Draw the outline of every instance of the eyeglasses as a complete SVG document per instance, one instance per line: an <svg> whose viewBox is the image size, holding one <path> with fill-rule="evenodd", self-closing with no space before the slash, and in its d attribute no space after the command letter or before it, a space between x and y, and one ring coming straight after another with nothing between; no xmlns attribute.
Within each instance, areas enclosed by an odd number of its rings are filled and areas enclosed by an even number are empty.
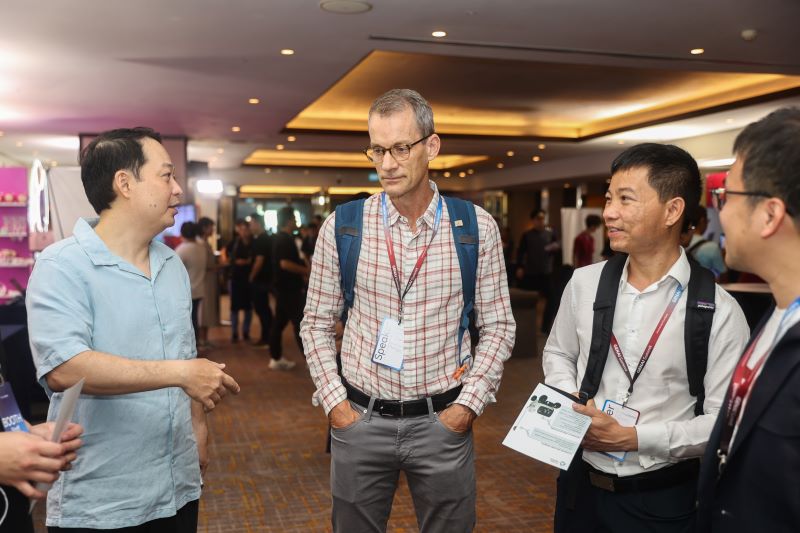
<svg viewBox="0 0 800 533"><path fill-rule="evenodd" d="M379 146L371 146L366 148L364 152L369 161L375 164L381 163L388 151L397 162L409 159L412 148L416 145L430 137L434 133L431 133L410 144L396 144L390 148L386 148Z"/></svg>
<svg viewBox="0 0 800 533"><path fill-rule="evenodd" d="M717 210L721 210L724 206L727 200L727 195L737 195L769 198L773 196L772 194L759 191L732 191L722 187L713 189L710 191L712 195L712 204Z"/></svg>

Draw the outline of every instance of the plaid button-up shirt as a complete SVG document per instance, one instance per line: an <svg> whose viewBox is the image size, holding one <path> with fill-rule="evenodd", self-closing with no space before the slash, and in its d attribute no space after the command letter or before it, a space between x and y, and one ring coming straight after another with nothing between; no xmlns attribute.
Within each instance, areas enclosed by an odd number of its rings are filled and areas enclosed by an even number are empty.
<svg viewBox="0 0 800 533"><path fill-rule="evenodd" d="M397 318L400 301L393 281L383 229L380 193L365 200L361 248L356 280L354 305L348 314L341 351L342 375L353 386L367 394L381 399L412 400L435 395L456 387L460 382L453 377L458 367L458 327L463 306L462 281L449 215L444 202L440 229L431 243L434 221L439 196L437 187L431 182L434 195L425 213L417 220L415 234L387 197L388 218L403 289L421 251L431 242L428 254L417 279L403 302L404 364L400 371L371 362L381 322L387 317ZM515 323L511 312L501 241L496 223L486 211L476 206L480 242L475 299L476 325L481 335L470 368L461 378L463 389L456 401L481 415L486 404L493 401L502 375L503 363L510 355L514 341ZM337 370L334 331L343 306L333 214L323 223L316 246L301 334L311 375L317 388L313 400L315 405L322 404L326 413L347 397ZM462 354L466 355L471 348L469 334L465 333L462 343Z"/></svg>

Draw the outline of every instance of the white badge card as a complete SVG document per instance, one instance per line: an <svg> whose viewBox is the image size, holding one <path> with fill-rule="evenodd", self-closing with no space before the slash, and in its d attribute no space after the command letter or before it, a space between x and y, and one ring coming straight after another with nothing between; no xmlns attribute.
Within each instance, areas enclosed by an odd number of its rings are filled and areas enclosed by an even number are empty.
<svg viewBox="0 0 800 533"><path fill-rule="evenodd" d="M641 412L611 400L605 400L602 411L614 418L622 427L633 427L637 422ZM627 452L623 451L617 452L602 452L618 461L624 461Z"/></svg>
<svg viewBox="0 0 800 533"><path fill-rule="evenodd" d="M401 370L403 365L404 332L402 324L398 324L397 320L393 318L387 317L383 321L379 331L376 346L372 358L373 362L389 367L395 370Z"/></svg>

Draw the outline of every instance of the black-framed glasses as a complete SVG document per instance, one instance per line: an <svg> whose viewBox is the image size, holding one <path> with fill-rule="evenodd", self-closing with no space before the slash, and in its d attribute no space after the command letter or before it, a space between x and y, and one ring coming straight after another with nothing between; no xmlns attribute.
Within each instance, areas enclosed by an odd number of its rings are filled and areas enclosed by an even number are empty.
<svg viewBox="0 0 800 533"><path fill-rule="evenodd" d="M732 191L723 187L711 189L712 201L713 205L717 210L721 210L724 206L727 200L727 195L737 195L769 198L773 196L772 194L759 191Z"/></svg>
<svg viewBox="0 0 800 533"><path fill-rule="evenodd" d="M407 160L410 156L411 151L413 147L433 135L433 132L410 144L396 144L390 148L385 148L377 145L367 147L364 151L364 153L370 162L377 164L382 162L388 151L397 162Z"/></svg>

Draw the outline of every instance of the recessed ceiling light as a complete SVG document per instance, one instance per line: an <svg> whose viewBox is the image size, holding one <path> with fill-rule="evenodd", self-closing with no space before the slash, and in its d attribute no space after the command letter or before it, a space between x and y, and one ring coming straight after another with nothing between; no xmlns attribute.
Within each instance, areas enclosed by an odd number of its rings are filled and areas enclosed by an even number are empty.
<svg viewBox="0 0 800 533"><path fill-rule="evenodd" d="M279 150L284 150L285 146L282 144L278 144L277 146L276 144L276 149Z"/></svg>
<svg viewBox="0 0 800 533"><path fill-rule="evenodd" d="M700 55L704 53L706 51L702 48L695 48L689 51L693 55Z"/></svg>
<svg viewBox="0 0 800 533"><path fill-rule="evenodd" d="M506 154L508 157L512 157L514 156L514 152L510 150L506 152Z"/></svg>
<svg viewBox="0 0 800 533"><path fill-rule="evenodd" d="M445 178L449 178L451 175L452 174L448 171L445 171L443 174L443 175Z"/></svg>
<svg viewBox="0 0 800 533"><path fill-rule="evenodd" d="M538 147L538 149L542 150L546 149L546 145L544 144L539 144Z"/></svg>
<svg viewBox="0 0 800 533"><path fill-rule="evenodd" d="M496 165L498 169L500 169L504 168L504 165L501 161L500 163L496 163L498 164Z"/></svg>
<svg viewBox="0 0 800 533"><path fill-rule="evenodd" d="M541 159L541 157L537 155L535 156L533 156L532 159L533 162L539 162Z"/></svg>
<svg viewBox="0 0 800 533"><path fill-rule="evenodd" d="M441 30L436 30L438 31L433 31L431 35L436 38L442 38L447 36L447 34L445 31Z"/></svg>
<svg viewBox="0 0 800 533"><path fill-rule="evenodd" d="M469 169L468 168L467 173L470 175L474 174L474 169Z"/></svg>
<svg viewBox="0 0 800 533"><path fill-rule="evenodd" d="M16 147L21 147L23 146L23 142L19 141L18 140L15 144Z"/></svg>
<svg viewBox="0 0 800 533"><path fill-rule="evenodd" d="M280 51L281 55L287 56L294 55L295 51L292 49L283 49Z"/></svg>
<svg viewBox="0 0 800 533"><path fill-rule="evenodd" d="M238 126L233 126L231 129L232 132L240 132L241 130L242 129Z"/></svg>
<svg viewBox="0 0 800 533"><path fill-rule="evenodd" d="M625 143L625 141L624 140L621 140L617 141L617 144L620 145L624 145Z"/></svg>
<svg viewBox="0 0 800 533"><path fill-rule="evenodd" d="M730 118L729 118L724 121L728 124L730 124L734 122L734 119Z"/></svg>
<svg viewBox="0 0 800 533"><path fill-rule="evenodd" d="M271 173L271 169L269 168L265 168L264 171L266 174L270 174Z"/></svg>
<svg viewBox="0 0 800 533"><path fill-rule="evenodd" d="M294 142L296 141L296 137L292 135L291 135L287 137L287 141L290 142Z"/></svg>
<svg viewBox="0 0 800 533"><path fill-rule="evenodd" d="M325 11L338 14L357 14L366 12L372 9L372 5L366 1L360 0L324 0L320 2L320 8Z"/></svg>
<svg viewBox="0 0 800 533"><path fill-rule="evenodd" d="M460 172L459 172L458 176L461 178L465 178L467 174L465 174L467 173L462 171Z"/></svg>
<svg viewBox="0 0 800 533"><path fill-rule="evenodd" d="M224 152L224 148L218 148L217 151L218 154L223 154Z"/></svg>
<svg viewBox="0 0 800 533"><path fill-rule="evenodd" d="M258 98L250 98L248 101L249 104L251 104L255 105L260 103L260 99Z"/></svg>
<svg viewBox="0 0 800 533"><path fill-rule="evenodd" d="M58 166L58 162L54 160L55 161L51 161L50 164L51 167L56 167Z"/></svg>

